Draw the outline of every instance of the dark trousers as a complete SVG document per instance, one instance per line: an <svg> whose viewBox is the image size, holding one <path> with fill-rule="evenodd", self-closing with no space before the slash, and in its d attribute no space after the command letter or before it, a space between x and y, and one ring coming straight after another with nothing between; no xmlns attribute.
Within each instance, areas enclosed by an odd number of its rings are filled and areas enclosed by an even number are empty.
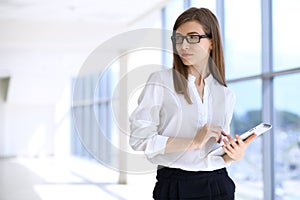
<svg viewBox="0 0 300 200"><path fill-rule="evenodd" d="M156 178L157 180L153 193L153 198L156 200L186 200L190 199L199 200L234 200L235 184L229 176L225 168L213 171L201 171L195 172L172 168L163 167L159 167Z"/></svg>

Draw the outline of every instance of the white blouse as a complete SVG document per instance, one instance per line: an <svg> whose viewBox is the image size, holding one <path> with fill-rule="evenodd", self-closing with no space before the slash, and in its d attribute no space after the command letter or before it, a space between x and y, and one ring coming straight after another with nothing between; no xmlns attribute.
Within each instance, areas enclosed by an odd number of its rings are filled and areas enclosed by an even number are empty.
<svg viewBox="0 0 300 200"><path fill-rule="evenodd" d="M169 153L165 153L166 143L169 137L188 138L193 138L197 133L197 131L207 123L216 126L221 126L226 133L230 134L230 124L233 113L235 101L235 96L233 92L219 83L210 75L205 79L204 94L203 101L201 100L194 82L196 78L190 74L188 78L188 88L192 104L188 104L183 95L175 92L173 81L172 69L158 71L151 74L143 91L139 98L137 107L130 117L130 123L131 135L129 140L131 147L135 150L144 152L149 161L155 164L191 171L210 171L228 166L221 156L209 155L210 151L222 145L222 143L217 143L211 138L201 149L193 150L187 150L183 152Z"/></svg>

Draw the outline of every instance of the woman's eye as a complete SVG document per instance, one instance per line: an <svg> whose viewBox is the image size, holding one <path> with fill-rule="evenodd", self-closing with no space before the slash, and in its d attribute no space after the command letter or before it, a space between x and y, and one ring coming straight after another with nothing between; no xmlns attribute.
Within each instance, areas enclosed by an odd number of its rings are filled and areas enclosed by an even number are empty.
<svg viewBox="0 0 300 200"><path fill-rule="evenodd" d="M191 34L190 39L197 39L197 36L196 35L192 35Z"/></svg>

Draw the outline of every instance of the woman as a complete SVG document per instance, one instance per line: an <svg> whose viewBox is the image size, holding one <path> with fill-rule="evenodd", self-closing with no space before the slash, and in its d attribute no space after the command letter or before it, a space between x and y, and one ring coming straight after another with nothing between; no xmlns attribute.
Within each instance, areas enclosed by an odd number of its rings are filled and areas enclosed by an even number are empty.
<svg viewBox="0 0 300 200"><path fill-rule="evenodd" d="M159 166L157 172L157 181L153 193L153 199L193 199L230 200L234 199L235 185L227 174L226 167L232 162L243 158L245 150L255 135L244 141L236 134L237 143L230 135L229 130L235 103L235 95L226 87L224 62L219 25L216 17L211 11L205 8L190 8L181 14L177 19L173 28L172 40L173 44L173 69L164 70L152 73L139 99L139 104L130 117L131 130L130 144L134 150L144 151L149 160ZM222 146L225 155L214 155L209 153L220 146Z"/></svg>

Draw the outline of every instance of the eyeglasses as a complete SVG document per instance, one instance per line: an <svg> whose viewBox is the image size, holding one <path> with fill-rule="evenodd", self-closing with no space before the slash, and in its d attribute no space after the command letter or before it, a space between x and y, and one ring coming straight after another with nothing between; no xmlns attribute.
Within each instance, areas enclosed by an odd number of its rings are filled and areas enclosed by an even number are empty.
<svg viewBox="0 0 300 200"><path fill-rule="evenodd" d="M204 35L189 35L185 36L179 35L173 36L171 37L172 41L176 44L182 44L184 39L186 39L186 41L190 44L195 44L200 42L201 38L210 38L212 37L211 34L206 34Z"/></svg>

